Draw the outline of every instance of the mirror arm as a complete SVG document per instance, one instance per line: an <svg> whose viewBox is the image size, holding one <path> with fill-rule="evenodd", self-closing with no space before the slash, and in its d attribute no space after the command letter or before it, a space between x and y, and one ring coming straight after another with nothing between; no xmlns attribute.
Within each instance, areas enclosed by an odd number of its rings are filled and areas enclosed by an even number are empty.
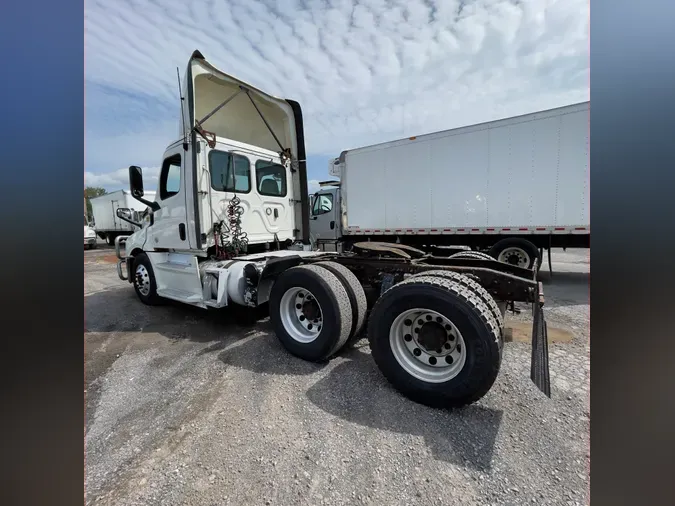
<svg viewBox="0 0 675 506"><path fill-rule="evenodd" d="M159 211L160 207L158 203L154 201L150 201L141 197L136 195L135 192L132 192L132 197L149 207L154 211Z"/></svg>

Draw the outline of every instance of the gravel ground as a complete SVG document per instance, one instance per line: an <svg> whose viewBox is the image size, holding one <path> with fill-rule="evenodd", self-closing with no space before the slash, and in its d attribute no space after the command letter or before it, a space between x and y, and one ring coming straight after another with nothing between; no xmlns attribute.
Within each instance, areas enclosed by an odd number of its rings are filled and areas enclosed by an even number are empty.
<svg viewBox="0 0 675 506"><path fill-rule="evenodd" d="M548 328L568 331L574 338L550 345L553 399L546 399L529 380L530 345L516 340L505 345L503 367L493 389L479 403L454 412L430 409L407 400L391 388L373 363L365 339L324 366L299 361L281 349L266 319L252 325L239 320L236 312L208 311L176 304L150 308L139 303L131 286L117 278L111 249L103 246L85 253L86 504L145 505L318 505L323 504L452 505L525 504L585 505L588 501L589 471L589 251L553 252L554 279L544 276ZM526 309L519 315L507 316L507 325L532 319Z"/></svg>

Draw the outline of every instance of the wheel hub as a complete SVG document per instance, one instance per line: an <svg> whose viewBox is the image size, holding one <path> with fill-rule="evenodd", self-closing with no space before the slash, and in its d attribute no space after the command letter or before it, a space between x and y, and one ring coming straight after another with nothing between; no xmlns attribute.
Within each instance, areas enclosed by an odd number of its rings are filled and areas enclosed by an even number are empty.
<svg viewBox="0 0 675 506"><path fill-rule="evenodd" d="M400 314L394 321L390 330L390 342L394 356L401 366L410 374L424 381L432 383L446 381L456 376L463 367L466 359L466 352L462 336L459 331L449 319L437 312L421 308L407 310Z"/></svg>
<svg viewBox="0 0 675 506"><path fill-rule="evenodd" d="M530 257L527 252L519 247L510 247L503 250L498 256L498 261L523 268L527 268L530 262Z"/></svg>
<svg viewBox="0 0 675 506"><path fill-rule="evenodd" d="M315 298L314 300L311 296L306 298L305 302L302 305L302 313L307 319L312 321L316 319L320 316L320 309L317 304Z"/></svg>
<svg viewBox="0 0 675 506"><path fill-rule="evenodd" d="M323 320L322 310L320 305L312 293L305 289L295 287L286 291L281 300L280 316L285 329L292 338L301 343L308 343L316 339L321 331Z"/></svg>
<svg viewBox="0 0 675 506"><path fill-rule="evenodd" d="M150 292L150 279L148 271L144 265L139 265L136 270L135 276L136 280L136 284L140 293L144 296L148 296Z"/></svg>
<svg viewBox="0 0 675 506"><path fill-rule="evenodd" d="M440 354L445 344L450 341L448 339L448 334L446 330L441 324L434 321L429 321L422 324L418 332L417 342L428 352L435 352Z"/></svg>

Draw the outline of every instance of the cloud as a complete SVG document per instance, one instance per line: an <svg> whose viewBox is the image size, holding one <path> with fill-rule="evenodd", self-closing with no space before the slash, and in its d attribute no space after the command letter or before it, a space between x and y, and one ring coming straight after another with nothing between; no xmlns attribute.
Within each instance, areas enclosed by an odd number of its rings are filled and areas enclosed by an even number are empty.
<svg viewBox="0 0 675 506"><path fill-rule="evenodd" d="M129 185L129 175L128 168L122 168L114 171L96 174L91 172L85 172L85 186L96 187L102 187L108 189L118 189L123 188L128 189ZM159 167L151 167L147 168L142 168L144 188L149 191L154 191L157 186L159 171Z"/></svg>
<svg viewBox="0 0 675 506"><path fill-rule="evenodd" d="M589 99L589 9L587 0L471 0L207 0L198 2L143 0L89 0L85 5L86 169L93 176L104 173L117 174L118 169L132 164L156 166L165 146L178 135L177 65L183 74L190 53L197 48L217 67L273 94L298 100L303 107L307 153L319 157L337 156L344 149L536 111ZM326 167L309 165L310 178L326 179Z"/></svg>

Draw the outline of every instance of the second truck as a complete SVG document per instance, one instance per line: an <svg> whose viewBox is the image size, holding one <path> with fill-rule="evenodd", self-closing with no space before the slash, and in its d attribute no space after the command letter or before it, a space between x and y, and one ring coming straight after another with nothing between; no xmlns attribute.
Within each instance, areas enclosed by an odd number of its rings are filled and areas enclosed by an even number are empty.
<svg viewBox="0 0 675 506"><path fill-rule="evenodd" d="M528 268L541 263L543 249L549 252L549 270L551 248L590 248L589 143L590 102L568 106L471 126L433 133L345 151L330 163L329 172L336 180L323 183L323 188L314 195L311 222L312 239L319 249L327 251L348 251L354 243L366 241L387 241L409 245L439 255L453 246L467 246L501 261Z"/></svg>
<svg viewBox="0 0 675 506"><path fill-rule="evenodd" d="M154 305L170 299L202 308L254 309L266 305L276 336L287 351L304 360L324 362L363 335L367 337L376 364L391 384L409 399L435 407L461 406L476 401L489 392L499 373L504 343L504 300L531 303L533 318L531 379L543 393L550 396L547 337L542 286L536 280L538 263L528 268L499 262L491 258L439 257L402 243L369 241L352 243L350 252L312 251L303 122L300 103L275 97L215 68L196 50L190 58L181 88L183 137L170 144L164 153L155 201L145 198L141 168L129 167L131 195L150 209L135 233L115 239L119 277L130 282L143 304Z"/></svg>

